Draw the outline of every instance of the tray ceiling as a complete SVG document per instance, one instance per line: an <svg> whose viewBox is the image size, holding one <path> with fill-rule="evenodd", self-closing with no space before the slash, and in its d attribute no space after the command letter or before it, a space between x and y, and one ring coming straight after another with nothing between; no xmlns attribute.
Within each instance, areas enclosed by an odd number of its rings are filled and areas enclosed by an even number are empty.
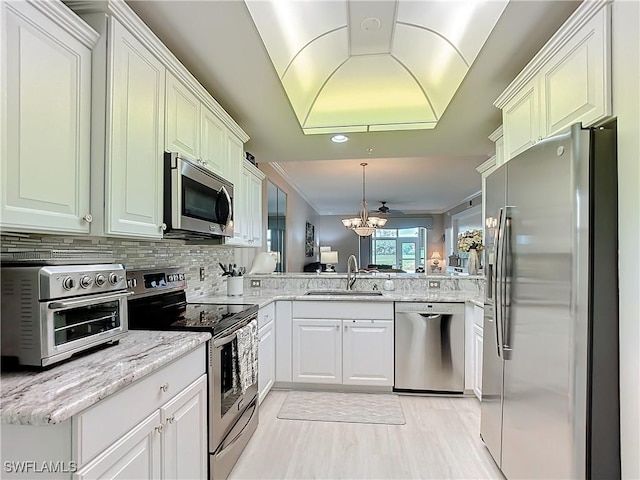
<svg viewBox="0 0 640 480"><path fill-rule="evenodd" d="M506 0L417 1L413 0L388 1L338 0L327 2L288 0L246 0L247 7L302 129L305 134L318 134L399 130L434 129L451 101L507 4Z"/></svg>

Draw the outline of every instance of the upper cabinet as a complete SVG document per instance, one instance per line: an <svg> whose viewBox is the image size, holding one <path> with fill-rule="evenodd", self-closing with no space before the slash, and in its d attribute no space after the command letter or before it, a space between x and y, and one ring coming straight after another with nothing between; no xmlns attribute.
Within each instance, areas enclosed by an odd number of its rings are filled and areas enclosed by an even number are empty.
<svg viewBox="0 0 640 480"><path fill-rule="evenodd" d="M606 0L583 2L573 14L493 104L503 111L504 151L505 162L544 138L567 130L574 123L581 122L583 126L594 126L612 116L611 88L611 30L611 7Z"/></svg>
<svg viewBox="0 0 640 480"><path fill-rule="evenodd" d="M2 134L1 167L1 229L9 231L45 232L76 234L88 234L92 218L90 204L90 153L91 67L92 49L98 40L99 35L63 4L55 2L1 2L0 43L2 47L0 83L3 109L0 118Z"/></svg>
<svg viewBox="0 0 640 480"><path fill-rule="evenodd" d="M199 98L171 74L167 71L166 94L166 119L165 150L169 152L178 152L194 158L199 158L200 152L199 138L201 117L200 113L201 109Z"/></svg>
<svg viewBox="0 0 640 480"><path fill-rule="evenodd" d="M250 247L262 247L264 238L263 209L262 197L264 173L244 159L241 164L242 168L237 173L241 176L238 182L233 181L234 185L234 236L227 239L227 245ZM235 155L242 154L240 147L232 138L229 143Z"/></svg>

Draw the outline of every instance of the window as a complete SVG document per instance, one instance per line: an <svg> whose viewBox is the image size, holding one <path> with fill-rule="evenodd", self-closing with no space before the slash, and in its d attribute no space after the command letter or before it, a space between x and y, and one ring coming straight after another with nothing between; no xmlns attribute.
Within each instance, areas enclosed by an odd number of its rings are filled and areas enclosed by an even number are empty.
<svg viewBox="0 0 640 480"><path fill-rule="evenodd" d="M412 228L392 229L380 229L376 230L371 238L371 264L375 265L380 269L388 268L399 269L409 272L415 272L417 267L426 265L425 258L427 235L427 230L423 227L416 227Z"/></svg>

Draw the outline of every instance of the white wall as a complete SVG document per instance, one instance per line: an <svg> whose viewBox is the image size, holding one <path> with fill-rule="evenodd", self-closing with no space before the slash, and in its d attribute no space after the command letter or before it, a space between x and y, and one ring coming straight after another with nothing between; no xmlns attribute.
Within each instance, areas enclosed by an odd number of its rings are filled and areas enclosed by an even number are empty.
<svg viewBox="0 0 640 480"><path fill-rule="evenodd" d="M612 61L613 79L613 108L618 120L619 256L620 358L620 379L622 466L622 477L626 479L640 479L640 279L640 76L640 3L636 1L617 1L613 4L613 56Z"/></svg>

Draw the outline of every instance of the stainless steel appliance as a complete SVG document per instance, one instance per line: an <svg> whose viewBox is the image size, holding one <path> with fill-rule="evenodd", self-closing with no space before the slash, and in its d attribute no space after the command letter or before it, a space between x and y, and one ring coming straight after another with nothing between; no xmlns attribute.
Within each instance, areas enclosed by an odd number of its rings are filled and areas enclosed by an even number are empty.
<svg viewBox="0 0 640 480"><path fill-rule="evenodd" d="M165 153L164 162L164 222L166 226L164 236L172 238L220 238L233 235L233 185L204 168L200 162L178 153Z"/></svg>
<svg viewBox="0 0 640 480"><path fill-rule="evenodd" d="M616 138L615 127L588 131L574 124L570 132L544 140L499 168L487 178L486 189L486 243L487 281L484 322L481 435L496 463L507 478L620 478L617 273L617 205Z"/></svg>
<svg viewBox="0 0 640 480"><path fill-rule="evenodd" d="M463 393L464 389L464 303L425 303L395 302L395 370L394 391L420 391L446 393Z"/></svg>
<svg viewBox="0 0 640 480"><path fill-rule="evenodd" d="M105 344L115 344L127 331L127 313L125 269L119 264L75 265L25 265L7 266L3 264L1 272L2 279L1 310L2 354L8 362L16 360L21 365L45 367L69 358L86 350Z"/></svg>
<svg viewBox="0 0 640 480"><path fill-rule="evenodd" d="M214 337L208 342L207 355L208 393L209 479L226 479L258 425L257 379L243 390L234 377L238 368L236 351L238 330L252 322L257 322L258 305L242 305L197 303L187 303L185 291L186 284L185 273L175 268L157 270L127 271L127 280L130 289L134 294L129 301L129 324L131 329L207 331ZM253 341L258 342L257 334Z"/></svg>

